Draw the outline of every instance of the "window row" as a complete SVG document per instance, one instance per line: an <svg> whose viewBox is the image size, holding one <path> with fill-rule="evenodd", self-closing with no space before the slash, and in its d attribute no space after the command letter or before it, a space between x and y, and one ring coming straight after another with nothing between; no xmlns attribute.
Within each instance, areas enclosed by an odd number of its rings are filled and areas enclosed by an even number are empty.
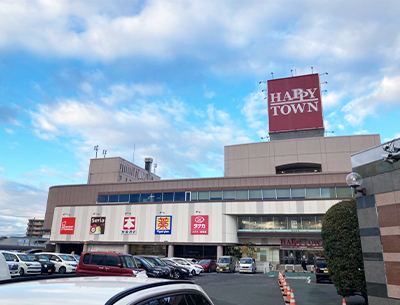
<svg viewBox="0 0 400 305"><path fill-rule="evenodd" d="M266 200L289 199L308 199L331 198L349 198L353 197L353 189L350 187L324 187L322 188L300 188L252 190L203 191L171 192L157 193L127 194L99 195L97 202L100 203L133 203L156 202L174 202L197 201L251 200Z"/></svg>
<svg viewBox="0 0 400 305"><path fill-rule="evenodd" d="M321 231L322 225L323 215L306 215L302 216L294 215L292 216L238 216L238 231L261 231L265 232L284 231Z"/></svg>

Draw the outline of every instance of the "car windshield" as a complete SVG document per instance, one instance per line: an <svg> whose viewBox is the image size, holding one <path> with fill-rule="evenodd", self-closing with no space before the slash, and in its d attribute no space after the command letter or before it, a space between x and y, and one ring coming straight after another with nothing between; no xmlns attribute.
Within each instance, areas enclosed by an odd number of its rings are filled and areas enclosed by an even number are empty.
<svg viewBox="0 0 400 305"><path fill-rule="evenodd" d="M325 259L317 259L316 261L316 265L321 268L327 267L327 263Z"/></svg>
<svg viewBox="0 0 400 305"><path fill-rule="evenodd" d="M31 262L29 261L34 261L32 258L25 254L18 254L18 256L22 261L26 261Z"/></svg>
<svg viewBox="0 0 400 305"><path fill-rule="evenodd" d="M50 261L48 257L44 255L37 255L35 256L39 262L48 262Z"/></svg>
<svg viewBox="0 0 400 305"><path fill-rule="evenodd" d="M177 266L178 264L176 262L168 260L165 260L164 262L169 265L173 266Z"/></svg>
<svg viewBox="0 0 400 305"><path fill-rule="evenodd" d="M146 259L148 258L143 258L143 261L149 264L150 266L155 267L156 265L157 264L153 261Z"/></svg>
<svg viewBox="0 0 400 305"><path fill-rule="evenodd" d="M121 258L123 262L123 266L129 268L137 268L137 266L132 259L132 257L128 256L122 256Z"/></svg>
<svg viewBox="0 0 400 305"><path fill-rule="evenodd" d="M221 263L229 263L230 259L229 261L229 258L219 258L218 262Z"/></svg>
<svg viewBox="0 0 400 305"><path fill-rule="evenodd" d="M200 264L210 264L210 260L203 260L198 263Z"/></svg>
<svg viewBox="0 0 400 305"><path fill-rule="evenodd" d="M189 265L191 264L186 261L182 259L176 259L175 261L179 263L180 264L185 265Z"/></svg>
<svg viewBox="0 0 400 305"><path fill-rule="evenodd" d="M63 260L68 261L74 261L76 260L67 255L59 255L59 258L60 256Z"/></svg>
<svg viewBox="0 0 400 305"><path fill-rule="evenodd" d="M243 258L240 260L240 264L251 264L252 260L251 258Z"/></svg>
<svg viewBox="0 0 400 305"><path fill-rule="evenodd" d="M161 260L157 257L146 257L146 259L154 264L154 265L159 266L166 266L166 263Z"/></svg>

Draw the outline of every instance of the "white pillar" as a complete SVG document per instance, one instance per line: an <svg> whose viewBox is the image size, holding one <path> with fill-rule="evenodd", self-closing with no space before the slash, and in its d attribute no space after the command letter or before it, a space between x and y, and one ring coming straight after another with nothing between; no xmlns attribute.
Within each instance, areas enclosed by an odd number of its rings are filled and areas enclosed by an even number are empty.
<svg viewBox="0 0 400 305"><path fill-rule="evenodd" d="M83 252L87 252L88 250L88 245L86 241L83 246Z"/></svg>
<svg viewBox="0 0 400 305"><path fill-rule="evenodd" d="M223 246L217 246L217 259L221 256L223 256Z"/></svg>
<svg viewBox="0 0 400 305"><path fill-rule="evenodd" d="M60 253L60 244L56 244L55 251L55 253Z"/></svg>
<svg viewBox="0 0 400 305"><path fill-rule="evenodd" d="M128 244L124 244L124 245L123 253L126 254L130 254L129 251L129 245Z"/></svg>
<svg viewBox="0 0 400 305"><path fill-rule="evenodd" d="M173 257L174 255L174 245L168 245L168 257Z"/></svg>

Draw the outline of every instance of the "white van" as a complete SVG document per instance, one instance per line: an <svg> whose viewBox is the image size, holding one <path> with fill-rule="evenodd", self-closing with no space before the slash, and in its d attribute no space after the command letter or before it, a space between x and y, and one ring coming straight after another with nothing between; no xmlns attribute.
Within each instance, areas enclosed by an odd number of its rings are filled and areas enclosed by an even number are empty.
<svg viewBox="0 0 400 305"><path fill-rule="evenodd" d="M236 266L236 261L237 261L236 257L230 256L221 256L218 258L217 265L217 270L216 268L217 273L222 272L235 272Z"/></svg>
<svg viewBox="0 0 400 305"><path fill-rule="evenodd" d="M50 259L51 263L52 261L55 265L55 271L61 274L68 273L73 273L76 271L78 264L75 260L74 258L70 257L70 254L43 252L39 253L45 255Z"/></svg>
<svg viewBox="0 0 400 305"><path fill-rule="evenodd" d="M9 268L9 272L11 277L15 277L21 275L19 274L20 270L20 266L19 263L12 258L10 254L2 252L3 255Z"/></svg>
<svg viewBox="0 0 400 305"><path fill-rule="evenodd" d="M239 273L255 273L257 270L256 266L256 262L254 258L246 257L244 257L240 259L239 264L240 265L239 269Z"/></svg>
<svg viewBox="0 0 400 305"><path fill-rule="evenodd" d="M13 260L13 261L18 262L20 267L19 272L20 276L27 275L40 275L42 267L40 263L35 261L25 253L6 251L2 251L3 255L6 253L10 255Z"/></svg>

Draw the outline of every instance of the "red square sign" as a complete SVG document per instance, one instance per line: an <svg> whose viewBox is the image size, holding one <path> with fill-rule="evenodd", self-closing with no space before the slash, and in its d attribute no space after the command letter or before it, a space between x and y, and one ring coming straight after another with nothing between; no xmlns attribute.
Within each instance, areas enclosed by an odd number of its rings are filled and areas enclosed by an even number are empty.
<svg viewBox="0 0 400 305"><path fill-rule="evenodd" d="M125 234L123 235L130 234L136 234L136 225L137 223L136 216L132 216L128 217L124 217L123 220L122 229L121 234Z"/></svg>
<svg viewBox="0 0 400 305"><path fill-rule="evenodd" d="M75 224L75 217L63 217L61 221L60 234L74 234Z"/></svg>
<svg viewBox="0 0 400 305"><path fill-rule="evenodd" d="M191 233L192 235L203 234L205 235L208 234L208 224L209 216L207 215L192 215L191 218Z"/></svg>
<svg viewBox="0 0 400 305"><path fill-rule="evenodd" d="M308 75L270 80L267 83L269 132L277 132L301 130L323 128L323 114L322 110L319 74Z"/></svg>

